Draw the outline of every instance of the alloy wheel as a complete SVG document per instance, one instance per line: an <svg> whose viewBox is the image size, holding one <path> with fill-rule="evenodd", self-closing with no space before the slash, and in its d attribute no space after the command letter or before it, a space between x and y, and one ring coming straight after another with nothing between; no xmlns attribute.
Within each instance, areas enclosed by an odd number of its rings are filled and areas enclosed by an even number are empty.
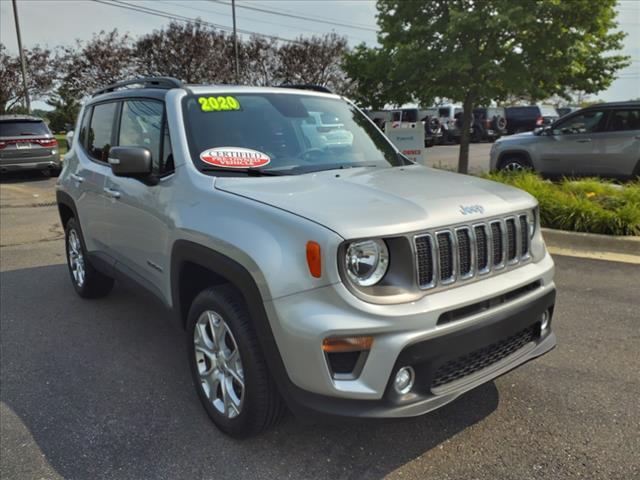
<svg viewBox="0 0 640 480"><path fill-rule="evenodd" d="M242 410L245 393L244 373L238 345L230 329L220 314L209 310L201 314L195 326L194 333L195 359L201 386L207 398L219 413L230 419L237 417Z"/></svg>
<svg viewBox="0 0 640 480"><path fill-rule="evenodd" d="M79 288L83 287L85 280L85 262L82 247L79 236L75 230L71 229L68 235L68 260L74 280Z"/></svg>

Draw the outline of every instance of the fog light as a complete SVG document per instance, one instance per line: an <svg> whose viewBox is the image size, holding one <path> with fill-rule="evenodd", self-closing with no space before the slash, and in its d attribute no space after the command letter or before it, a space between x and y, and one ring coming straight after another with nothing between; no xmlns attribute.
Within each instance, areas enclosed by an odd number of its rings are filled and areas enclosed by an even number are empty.
<svg viewBox="0 0 640 480"><path fill-rule="evenodd" d="M549 311L548 310L544 312L543 313L541 319L541 332L542 332L546 331L549 325L550 315Z"/></svg>
<svg viewBox="0 0 640 480"><path fill-rule="evenodd" d="M409 392L412 388L414 384L415 378L415 374L414 369L410 366L406 366L399 369L396 374L394 382L394 387L397 393L401 394L405 394Z"/></svg>

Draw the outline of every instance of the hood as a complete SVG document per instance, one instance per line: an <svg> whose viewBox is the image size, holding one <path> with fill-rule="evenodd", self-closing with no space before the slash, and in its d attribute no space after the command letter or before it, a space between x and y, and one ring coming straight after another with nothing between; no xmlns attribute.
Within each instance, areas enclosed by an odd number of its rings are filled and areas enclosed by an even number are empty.
<svg viewBox="0 0 640 480"><path fill-rule="evenodd" d="M391 235L468 222L472 223L484 218L533 207L536 201L527 193L506 185L474 177L415 165L407 167L365 168L327 171L301 175L276 177L220 177L215 180L215 189L249 198L285 210L323 225L347 239L374 236ZM463 214L463 207L482 207L468 208Z"/></svg>

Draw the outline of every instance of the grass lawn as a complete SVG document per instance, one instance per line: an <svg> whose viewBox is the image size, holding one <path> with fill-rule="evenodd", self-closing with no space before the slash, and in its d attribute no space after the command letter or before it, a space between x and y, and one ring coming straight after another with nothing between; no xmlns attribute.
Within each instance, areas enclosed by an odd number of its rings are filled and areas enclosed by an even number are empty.
<svg viewBox="0 0 640 480"><path fill-rule="evenodd" d="M577 180L566 179L556 182L545 180L534 173L527 172L515 173L500 173L485 175L489 179L509 184L524 190L536 197L539 202L541 223L543 227L572 231L616 235L640 235L640 180L619 185L601 179L591 178Z"/></svg>
<svg viewBox="0 0 640 480"><path fill-rule="evenodd" d="M55 134L54 136L58 142L60 155L62 157L67 152L66 141L66 134Z"/></svg>

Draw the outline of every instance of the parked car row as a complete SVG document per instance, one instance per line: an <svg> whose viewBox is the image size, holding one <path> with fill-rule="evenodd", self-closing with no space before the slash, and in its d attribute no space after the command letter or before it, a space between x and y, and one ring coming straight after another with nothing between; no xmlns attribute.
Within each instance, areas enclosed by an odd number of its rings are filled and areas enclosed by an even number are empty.
<svg viewBox="0 0 640 480"><path fill-rule="evenodd" d="M472 142L492 142L503 136L530 131L542 127L550 125L561 117L577 110L576 106L557 109L552 106L540 105L531 106L497 107L478 107L474 109L470 133ZM462 120L463 108L459 105L451 104L423 109L419 108L407 108L391 110L371 111L366 112L370 117L383 131L385 123L399 124L415 124L422 123L425 130L425 146L429 147L438 144L452 144L459 143L462 130Z"/></svg>

